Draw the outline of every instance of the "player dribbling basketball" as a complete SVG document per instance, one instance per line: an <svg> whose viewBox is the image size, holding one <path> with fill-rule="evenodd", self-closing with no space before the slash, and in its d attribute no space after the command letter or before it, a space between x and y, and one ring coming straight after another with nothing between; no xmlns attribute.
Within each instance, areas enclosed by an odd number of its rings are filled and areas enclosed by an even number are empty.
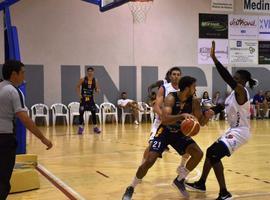
<svg viewBox="0 0 270 200"><path fill-rule="evenodd" d="M202 158L203 154L199 147L193 139L184 135L180 131L180 125L179 121L183 120L188 117L192 117L194 116L185 113L192 113L199 121L201 125L205 125L208 121L214 114L212 110L208 110L203 114L201 110L200 103L198 99L194 99L193 96L196 90L196 79L192 77L186 76L180 79L179 86L180 92L174 92L168 95L165 99L164 106L162 110L162 115L161 117L162 123L158 129L156 134L150 146L150 149L145 161L141 165L138 169L136 174L136 178L139 183L147 172L154 164L158 157L160 157L164 151L167 145L171 145L180 155L187 153L191 156L184 168L184 166L178 171L179 175L175 179L173 183L182 194L183 196L187 197L188 193L186 192L184 182L186 177L198 164ZM123 197L123 200L131 200L135 188L130 188L128 187Z"/></svg>

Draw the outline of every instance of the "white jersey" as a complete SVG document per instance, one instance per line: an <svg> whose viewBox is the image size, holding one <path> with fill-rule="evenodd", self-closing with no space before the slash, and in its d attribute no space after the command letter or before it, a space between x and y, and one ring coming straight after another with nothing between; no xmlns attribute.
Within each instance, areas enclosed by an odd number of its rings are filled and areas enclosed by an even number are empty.
<svg viewBox="0 0 270 200"><path fill-rule="evenodd" d="M228 122L231 128L241 127L245 127L250 128L250 102L248 101L244 104L243 105L239 105L236 99L235 95L235 91L232 91L225 101L225 108L227 116ZM246 88L245 89L247 93L247 98L249 101L249 93Z"/></svg>
<svg viewBox="0 0 270 200"><path fill-rule="evenodd" d="M157 130L161 123L161 121L160 117L156 114L155 115L155 119L152 125L151 130L150 141L153 140L153 139L155 135ZM174 92L180 91L178 90L180 89L175 89L172 85L171 83L167 83L161 86L164 88L164 99L167 95L168 96L169 93Z"/></svg>
<svg viewBox="0 0 270 200"><path fill-rule="evenodd" d="M241 105L240 106L236 100L235 94L234 90L227 98L225 102L225 108L229 125L230 125L230 128L218 139L221 141L228 147L230 154L230 155L234 152L240 147L248 141L251 135L250 132L250 103L248 100L245 104ZM245 89L247 93L247 99L249 99L249 94L246 88Z"/></svg>
<svg viewBox="0 0 270 200"><path fill-rule="evenodd" d="M165 79L163 79L163 84L162 85L168 84L168 81Z"/></svg>

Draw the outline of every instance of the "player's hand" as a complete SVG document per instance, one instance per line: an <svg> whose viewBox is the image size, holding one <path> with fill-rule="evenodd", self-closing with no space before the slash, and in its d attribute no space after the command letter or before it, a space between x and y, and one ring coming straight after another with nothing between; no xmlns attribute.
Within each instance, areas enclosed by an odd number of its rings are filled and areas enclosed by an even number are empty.
<svg viewBox="0 0 270 200"><path fill-rule="evenodd" d="M44 137L45 138L41 139L41 142L47 146L46 150L47 149L48 150L52 148L53 144L52 145L51 141Z"/></svg>
<svg viewBox="0 0 270 200"><path fill-rule="evenodd" d="M211 58L214 59L215 57L215 41L212 41L212 45L210 53Z"/></svg>
<svg viewBox="0 0 270 200"><path fill-rule="evenodd" d="M209 119L213 117L215 114L215 113L212 109L208 109L208 110L204 112L204 116Z"/></svg>
<svg viewBox="0 0 270 200"><path fill-rule="evenodd" d="M190 119L198 120L196 118L196 117L192 115L187 113L183 113L182 115L181 113L181 120Z"/></svg>

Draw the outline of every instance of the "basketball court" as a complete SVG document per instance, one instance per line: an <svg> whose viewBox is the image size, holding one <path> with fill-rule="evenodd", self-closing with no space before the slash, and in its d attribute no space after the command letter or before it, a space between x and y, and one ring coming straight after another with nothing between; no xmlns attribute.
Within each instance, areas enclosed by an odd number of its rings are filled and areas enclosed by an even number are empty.
<svg viewBox="0 0 270 200"><path fill-rule="evenodd" d="M41 127L55 145L51 152L47 152L35 137L31 136L27 138L28 149L29 153L34 153L39 155L39 164L65 184L64 188L79 199L99 200L112 199L121 199L126 187L132 179L141 161L143 152L146 146L149 135L150 125L148 122L136 127L132 124L119 125L109 124L102 127L103 131L102 135L94 135L90 130L86 130L86 134L79 136L76 132L78 127L65 127L61 126L47 128ZM223 163L224 165L227 184L235 199L252 200L263 200L270 199L270 187L269 172L270 154L268 150L270 142L269 130L270 126L269 120L252 120L252 138L249 143L242 148L230 158L225 158ZM172 148L169 152L164 153L163 159L159 159L155 165L149 171L141 185L137 186L133 199L136 200L163 200L183 199L171 184L176 175L176 169L180 162L180 158ZM44 176L40 174L41 189L10 195L8 200L33 199L45 200L50 199L64 200L69 198L62 191L51 183ZM207 147L227 128L227 124L223 121L211 121L208 126L202 128L200 134L194 138L205 152ZM190 193L190 199L194 199L211 200L216 198L218 191L218 184L212 170L206 183L207 189L207 193ZM189 180L197 180L202 170L203 159L194 172L189 176Z"/></svg>

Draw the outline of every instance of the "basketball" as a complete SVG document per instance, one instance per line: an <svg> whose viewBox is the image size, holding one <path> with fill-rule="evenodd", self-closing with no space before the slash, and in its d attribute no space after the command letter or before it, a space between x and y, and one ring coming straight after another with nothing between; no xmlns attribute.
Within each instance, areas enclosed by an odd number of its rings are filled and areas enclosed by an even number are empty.
<svg viewBox="0 0 270 200"><path fill-rule="evenodd" d="M190 118L188 119L184 119L186 120L182 121L181 126L181 131L184 135L192 137L198 134L200 130L200 125L198 121L194 119Z"/></svg>

